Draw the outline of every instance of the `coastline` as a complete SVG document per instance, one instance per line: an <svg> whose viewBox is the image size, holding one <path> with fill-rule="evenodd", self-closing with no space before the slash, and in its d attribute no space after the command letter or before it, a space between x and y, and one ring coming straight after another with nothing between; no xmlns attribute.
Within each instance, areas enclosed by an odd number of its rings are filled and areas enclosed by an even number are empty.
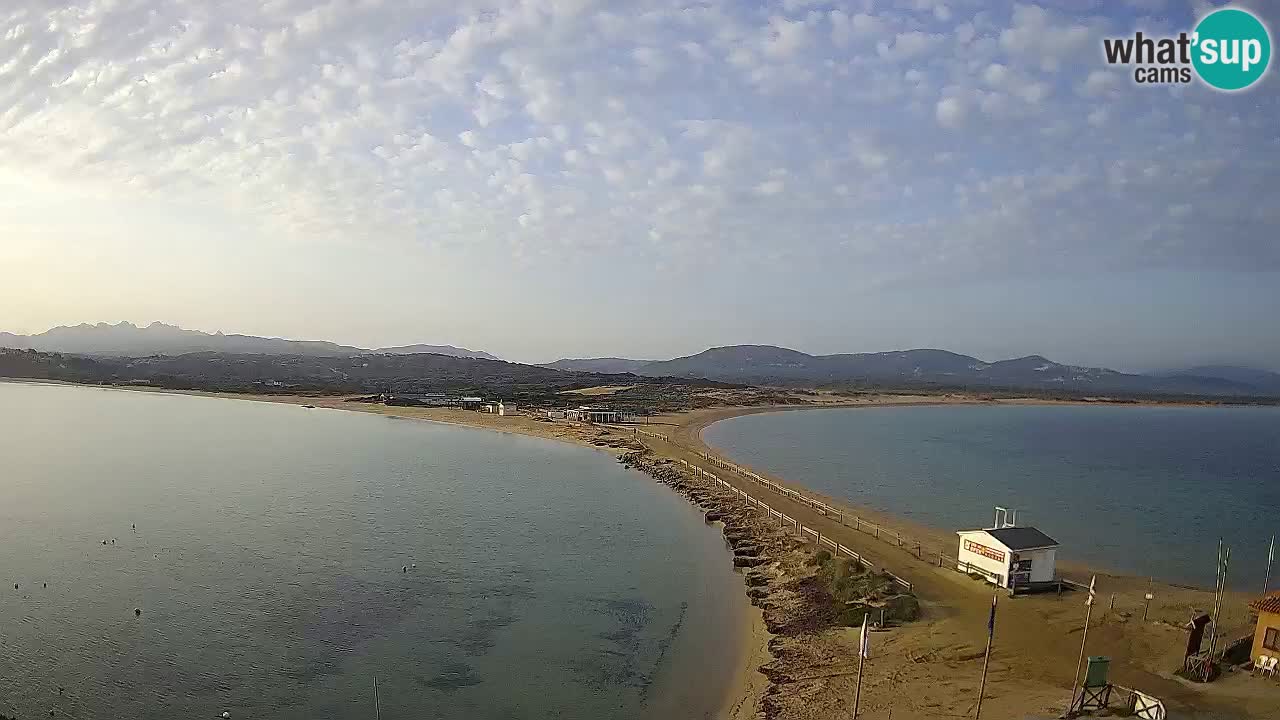
<svg viewBox="0 0 1280 720"><path fill-rule="evenodd" d="M864 689L864 717L882 718L890 708L906 709L917 717L946 717L971 711L977 673L991 591L956 572L921 563L912 555L838 525L798 504L788 507L784 496L768 496L768 501L914 583L925 611L922 620L885 634L879 672L889 671L889 681L871 680ZM1193 608L1204 608L1207 590L1157 583L1150 624L1133 621L1133 600L1148 588L1147 579L1099 572L1100 594L1117 592L1122 602L1090 624L1090 653L1111 655L1114 681L1152 693L1166 700L1172 710L1209 710L1224 718L1270 718L1275 696L1258 694L1246 677L1228 677L1210 686L1193 685L1172 676L1185 635L1180 626ZM622 455L644 446L657 458L703 462L696 452L726 457L702 441L701 431L714 422L746 414L806 409L953 404L1097 404L1025 400L987 400L964 397L878 396L856 402L834 402L795 406L717 407L652 418L649 427L672 437L671 445L633 436L630 429L541 420L525 415L501 417L463 410L387 406L353 402L341 397L253 395L104 387L110 389L169 393L354 411L553 439ZM731 660L736 670L715 718L725 720L753 719L764 706L768 716L820 720L845 716L851 691L849 661L854 634L841 627L803 638L780 638L769 633L758 610L753 609L743 627L740 657ZM1019 718L1038 712L1056 715L1065 705L1082 623L1079 594L1058 599L1029 596L1002 606L1001 618L984 716ZM773 481L917 538L955 543L952 533L920 526L886 512L877 512L825 497L788 480L761 473ZM760 486L727 470L719 475L739 488L760 494ZM779 677L796 685L794 693L768 693ZM1076 580L1090 569L1060 562L1065 575ZM1223 616L1227 635L1248 618Z"/></svg>
<svg viewBox="0 0 1280 720"><path fill-rule="evenodd" d="M1172 711L1212 712L1223 718L1269 718L1274 711L1274 695L1237 674L1208 685L1193 684L1176 677L1171 670L1179 666L1186 634L1182 626L1188 616L1212 606L1212 590L1132 576L1062 560L1058 564L1062 576L1087 584L1091 576L1097 575L1099 596L1116 603L1090 622L1089 653L1111 656L1113 681L1161 696ZM1027 701L1016 709L995 710L994 716L1023 717L1040 703L1047 717L1064 709L1083 619L1079 617L1080 593L1053 600L1035 596L1019 598L1012 608L1002 605L1001 625L1017 627L1012 643L997 636L997 645L1018 673L997 674L987 687L1001 697L1015 691ZM951 569L920 561L915 555L832 522L825 531L915 582L922 604L933 610L922 624L954 641L957 634L980 652L983 633L973 632L990 601L989 586L973 584ZM701 432L716 422L744 415L805 409L968 404L1090 404L1018 400L924 399L885 396L870 402L802 407L709 408L655 419L677 453L698 462L702 453L737 464L737 460L704 440ZM924 526L889 512L863 507L813 491L796 482L738 464L772 482L915 540L944 548L956 544L953 531ZM1222 619L1223 635L1229 640L1251 632L1252 624L1246 606L1252 595L1235 591L1226 593ZM786 500L735 472L723 470L720 476L776 505ZM945 653L947 642L911 643L910 653ZM1141 622L1144 593L1151 591L1157 596L1150 606L1150 622ZM926 692L928 681L923 679L896 688ZM953 633L954 620L967 615L969 622L962 632ZM993 655L992 669L1001 667ZM821 523L819 516L811 514L812 522ZM1027 609L1016 618L1006 615Z"/></svg>
<svg viewBox="0 0 1280 720"><path fill-rule="evenodd" d="M302 408L309 405L318 410L335 410L373 414L391 418L440 423L488 431L521 435L564 442L604 452L616 457L638 449L630 431L583 423L543 422L525 415L497 416L468 410L386 405L348 401L350 396L264 395L180 390L146 387L101 386L58 381L0 378L0 382L49 385L115 391L188 396L290 405ZM709 716L715 720L748 720L757 717L756 708L769 682L759 669L772 659L769 650L770 635L759 609L748 605L733 644L737 652L730 661L732 668L724 674L729 678L725 687L707 695L720 698L707 704L715 708ZM725 560L732 561L733 553L729 550Z"/></svg>

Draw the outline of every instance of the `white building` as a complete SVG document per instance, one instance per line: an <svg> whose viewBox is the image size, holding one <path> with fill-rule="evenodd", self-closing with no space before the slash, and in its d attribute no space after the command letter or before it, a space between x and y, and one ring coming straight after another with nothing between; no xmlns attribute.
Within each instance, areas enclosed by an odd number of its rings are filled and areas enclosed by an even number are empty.
<svg viewBox="0 0 1280 720"><path fill-rule="evenodd" d="M998 586L1011 589L1028 587L1036 583L1048 583L1056 580L1056 549L1060 546L1058 542L1037 529L1030 527L1005 526L1001 527L958 532L959 542L957 569L966 572L979 572Z"/></svg>
<svg viewBox="0 0 1280 720"><path fill-rule="evenodd" d="M517 407L513 404L499 402L494 403L489 403L485 404L480 407L481 412L499 415L499 416L514 415Z"/></svg>
<svg viewBox="0 0 1280 720"><path fill-rule="evenodd" d="M625 414L621 411L605 408L582 406L577 409L566 411L566 417L571 420L594 423L620 423L626 420Z"/></svg>

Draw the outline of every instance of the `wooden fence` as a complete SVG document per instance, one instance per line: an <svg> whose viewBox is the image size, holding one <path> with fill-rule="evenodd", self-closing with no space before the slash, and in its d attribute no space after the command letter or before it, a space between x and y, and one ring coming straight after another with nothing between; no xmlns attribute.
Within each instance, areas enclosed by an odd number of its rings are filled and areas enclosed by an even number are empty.
<svg viewBox="0 0 1280 720"><path fill-rule="evenodd" d="M683 447L675 443L666 435L635 428L634 433L666 442L697 456L714 467L732 472L759 485L763 488L805 505L840 525L862 532L889 545L897 547L920 561L952 568L958 572L968 574L980 574L993 582L992 575L981 568L959 560L958 556L947 553L944 547L928 548L918 540L905 535L892 528L885 527L856 516L797 490L780 485L747 468L707 453ZM681 460L683 464L697 471L706 473L704 469ZM910 583L886 571L905 587L910 588ZM867 563L855 553L848 551L849 555ZM1068 581L1063 581L1065 585L1076 585ZM788 523L795 523L788 518Z"/></svg>
<svg viewBox="0 0 1280 720"><path fill-rule="evenodd" d="M871 570L874 564L848 547L822 535L818 530L805 526L798 520L774 508L762 500L722 479L707 469L682 459L677 461L688 469L697 477L711 481L743 498L745 502L766 512L778 519L780 527L791 527L805 542L812 541L817 548L830 548L835 556L844 554ZM815 508L821 508L824 516L832 517L832 513L843 519L843 512L795 491L773 483L743 468L702 453L696 453L711 464L744 475L781 494ZM913 589L912 583L885 569L881 570L909 592ZM635 433L671 443L667 436L634 428Z"/></svg>

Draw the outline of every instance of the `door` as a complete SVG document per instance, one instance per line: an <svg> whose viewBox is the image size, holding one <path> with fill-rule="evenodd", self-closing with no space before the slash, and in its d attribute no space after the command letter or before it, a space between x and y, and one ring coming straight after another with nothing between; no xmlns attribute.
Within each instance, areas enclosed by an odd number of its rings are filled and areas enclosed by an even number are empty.
<svg viewBox="0 0 1280 720"><path fill-rule="evenodd" d="M1031 579L1032 560L1028 558L1026 559L1015 559L1011 569L1010 580L1010 588L1026 587L1030 585Z"/></svg>

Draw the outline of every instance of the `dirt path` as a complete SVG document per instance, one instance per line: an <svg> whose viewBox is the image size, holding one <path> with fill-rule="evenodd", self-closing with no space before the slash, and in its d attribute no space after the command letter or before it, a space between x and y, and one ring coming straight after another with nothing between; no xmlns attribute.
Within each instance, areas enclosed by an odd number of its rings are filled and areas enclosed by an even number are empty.
<svg viewBox="0 0 1280 720"><path fill-rule="evenodd" d="M808 506L735 473L714 468L697 453L718 454L701 440L701 429L723 418L767 409L718 408L659 419L653 430L667 435L672 442L639 438L657 453L684 460L716 472L718 476L911 582L925 609L926 621L886 634L886 657L876 662L881 678L864 687L864 697L876 702L878 697L909 705L915 717L959 717L970 713L980 673L993 588L937 563L936 547L955 556L955 535L913 524L885 514L839 502L763 472L765 478L919 541L926 549L919 559L913 543L907 551L839 523ZM1171 711L1209 710L1225 718L1275 718L1280 692L1236 682L1197 686L1174 677L1171 671L1179 665L1186 634L1179 626L1197 609L1207 608L1213 599L1207 591L1155 583L1150 586L1158 599L1150 607L1150 622L1141 622L1142 596L1149 588L1148 580L1100 573L1098 598L1090 628L1088 654L1112 657L1111 681L1161 697ZM1000 598L995 648L983 717L1024 718L1036 712L1048 717L1061 712L1067 704L1080 645L1085 609L1083 592ZM1224 613L1223 627L1240 634L1248 625L1245 596L1236 596ZM1087 581L1088 571L1067 564L1064 575ZM820 695L841 691L838 681ZM1118 595L1115 610L1110 609L1110 594ZM806 701L812 710L816 697ZM825 717L806 713L798 717Z"/></svg>

